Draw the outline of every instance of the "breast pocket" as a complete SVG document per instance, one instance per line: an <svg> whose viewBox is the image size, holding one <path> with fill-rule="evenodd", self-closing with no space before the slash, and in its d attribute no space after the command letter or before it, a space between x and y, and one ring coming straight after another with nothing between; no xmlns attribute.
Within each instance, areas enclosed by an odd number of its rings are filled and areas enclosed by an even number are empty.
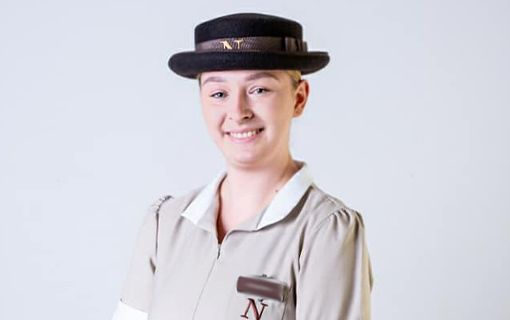
<svg viewBox="0 0 510 320"><path fill-rule="evenodd" d="M282 319L285 309L287 301L288 287L286 283L277 279L265 276L251 275L240 276L232 291L227 311L226 320L233 320L247 319L254 320L267 320Z"/></svg>

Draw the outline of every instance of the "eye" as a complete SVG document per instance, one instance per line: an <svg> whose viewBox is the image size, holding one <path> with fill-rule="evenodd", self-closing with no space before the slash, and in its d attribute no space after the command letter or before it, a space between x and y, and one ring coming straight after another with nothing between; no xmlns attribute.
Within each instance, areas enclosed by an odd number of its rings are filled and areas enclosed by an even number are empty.
<svg viewBox="0 0 510 320"><path fill-rule="evenodd" d="M265 88L256 88L254 91L254 93L259 93L268 92L269 90Z"/></svg>
<svg viewBox="0 0 510 320"><path fill-rule="evenodd" d="M221 98L225 96L226 95L222 92L217 92L211 95L210 96L210 97L217 98Z"/></svg>

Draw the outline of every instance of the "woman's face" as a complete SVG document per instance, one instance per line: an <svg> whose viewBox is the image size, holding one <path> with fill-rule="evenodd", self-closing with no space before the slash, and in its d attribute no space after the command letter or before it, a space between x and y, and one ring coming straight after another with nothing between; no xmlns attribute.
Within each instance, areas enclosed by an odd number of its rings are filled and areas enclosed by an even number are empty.
<svg viewBox="0 0 510 320"><path fill-rule="evenodd" d="M209 132L213 140L220 149L228 162L238 165L269 165L273 161L286 161L289 154L288 140L292 118L301 115L309 92L307 80L302 80L299 84L297 89L293 89L289 74L282 70L237 70L233 71L206 72L201 74L200 94L204 118Z"/></svg>

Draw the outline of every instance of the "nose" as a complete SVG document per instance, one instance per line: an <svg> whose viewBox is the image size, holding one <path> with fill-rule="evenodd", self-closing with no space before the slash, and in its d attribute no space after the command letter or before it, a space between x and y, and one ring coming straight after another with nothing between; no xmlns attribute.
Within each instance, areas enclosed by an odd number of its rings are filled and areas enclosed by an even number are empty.
<svg viewBox="0 0 510 320"><path fill-rule="evenodd" d="M249 119L253 117L253 114L250 107L246 95L241 89L237 94L234 95L230 101L231 103L229 110L229 118L238 122L242 122Z"/></svg>

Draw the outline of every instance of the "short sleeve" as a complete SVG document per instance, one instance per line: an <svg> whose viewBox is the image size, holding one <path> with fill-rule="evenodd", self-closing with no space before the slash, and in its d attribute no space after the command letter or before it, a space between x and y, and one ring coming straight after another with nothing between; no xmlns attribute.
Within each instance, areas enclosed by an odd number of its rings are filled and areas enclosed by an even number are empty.
<svg viewBox="0 0 510 320"><path fill-rule="evenodd" d="M310 238L305 242L300 258L300 266L296 286L296 320L321 319L358 320L371 320L371 309L370 296L373 285L373 280L371 264L365 238L365 230L362 215L352 209L340 209L318 224Z"/></svg>
<svg viewBox="0 0 510 320"><path fill-rule="evenodd" d="M153 279L157 266L157 251L158 235L159 209L163 202L172 197L166 196L159 199L150 206L147 211L139 228L127 275L122 290L120 300L113 319L117 320L144 319L144 315L148 314L152 296Z"/></svg>

